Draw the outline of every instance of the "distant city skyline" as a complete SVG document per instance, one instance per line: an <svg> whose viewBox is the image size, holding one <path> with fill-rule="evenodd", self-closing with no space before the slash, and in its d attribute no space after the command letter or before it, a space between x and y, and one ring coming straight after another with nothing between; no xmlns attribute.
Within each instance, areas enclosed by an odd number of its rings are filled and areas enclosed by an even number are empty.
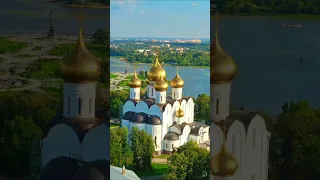
<svg viewBox="0 0 320 180"><path fill-rule="evenodd" d="M157 38L174 38L178 39L189 38L210 38L210 0L198 1L168 1L170 0L162 1L155 1L125 0L111 0L110 13L110 35L113 37L126 37L130 38L134 37Z"/></svg>

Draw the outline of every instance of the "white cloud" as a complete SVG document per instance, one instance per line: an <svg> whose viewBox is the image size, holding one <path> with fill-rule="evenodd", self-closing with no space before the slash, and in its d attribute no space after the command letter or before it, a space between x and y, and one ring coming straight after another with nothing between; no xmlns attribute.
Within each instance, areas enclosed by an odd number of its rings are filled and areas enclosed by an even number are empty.
<svg viewBox="0 0 320 180"><path fill-rule="evenodd" d="M196 3L192 3L192 6L198 6L200 5Z"/></svg>

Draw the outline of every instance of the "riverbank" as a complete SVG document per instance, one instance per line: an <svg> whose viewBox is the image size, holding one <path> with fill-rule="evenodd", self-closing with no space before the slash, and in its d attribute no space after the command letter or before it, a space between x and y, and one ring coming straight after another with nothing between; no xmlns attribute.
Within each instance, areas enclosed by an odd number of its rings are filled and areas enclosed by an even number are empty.
<svg viewBox="0 0 320 180"><path fill-rule="evenodd" d="M232 18L263 18L278 19L301 20L312 20L319 21L320 19L320 15L296 14L262 14L264 13L258 14L253 14L241 13L239 14L220 14L219 16L223 17ZM216 15L212 14L210 15L213 17Z"/></svg>
<svg viewBox="0 0 320 180"><path fill-rule="evenodd" d="M50 0L47 2L52 3L62 5L69 7L80 8L85 8L100 9L109 9L110 7L111 6L107 5L99 3L92 3L84 5L78 4L69 4L66 2L59 2L55 0Z"/></svg>
<svg viewBox="0 0 320 180"><path fill-rule="evenodd" d="M139 62L133 63L127 61L127 59L121 56L110 56L110 58L118 59L122 61L124 61L130 64L137 64L146 65L150 65L153 63L143 63ZM190 65L192 66L178 66L180 67L189 67L200 68L204 68L202 69L206 68L210 68L210 66L194 66ZM161 63L161 65L168 66L175 66L173 67L177 66L178 65L176 65Z"/></svg>

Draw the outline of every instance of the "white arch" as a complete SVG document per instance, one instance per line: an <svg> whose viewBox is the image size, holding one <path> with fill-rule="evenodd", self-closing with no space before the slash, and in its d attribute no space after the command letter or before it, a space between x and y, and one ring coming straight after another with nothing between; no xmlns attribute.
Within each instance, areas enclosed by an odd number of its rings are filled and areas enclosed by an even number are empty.
<svg viewBox="0 0 320 180"><path fill-rule="evenodd" d="M85 136L82 143L83 153L83 160L89 162L97 160L104 159L110 160L110 131L108 126L104 124L102 124L89 130Z"/></svg>
<svg viewBox="0 0 320 180"><path fill-rule="evenodd" d="M125 102L123 109L124 107L123 112L124 113L130 111L135 112L135 108L136 108L134 103L131 101L126 101L126 104Z"/></svg>
<svg viewBox="0 0 320 180"><path fill-rule="evenodd" d="M136 104L136 113L143 112L147 114L149 113L149 108L147 104L143 101L140 101L140 102Z"/></svg>
<svg viewBox="0 0 320 180"><path fill-rule="evenodd" d="M156 116L160 117L161 121L163 121L162 111L161 111L160 107L156 105L152 105L150 108L150 114Z"/></svg>

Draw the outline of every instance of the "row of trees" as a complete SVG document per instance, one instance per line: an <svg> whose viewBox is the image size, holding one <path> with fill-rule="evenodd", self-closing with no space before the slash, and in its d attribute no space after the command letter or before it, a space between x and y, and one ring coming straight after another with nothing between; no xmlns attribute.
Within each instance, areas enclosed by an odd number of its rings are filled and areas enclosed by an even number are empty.
<svg viewBox="0 0 320 180"><path fill-rule="evenodd" d="M79 4L84 5L88 4L97 3L105 4L110 6L110 0L55 0L57 1L61 1L66 2L70 4Z"/></svg>
<svg viewBox="0 0 320 180"><path fill-rule="evenodd" d="M213 11L217 10L218 12L227 13L232 13L230 14L236 13L259 14L320 14L320 1L316 0L298 0L300 1L292 0L211 0L211 3L216 5L215 7L211 7Z"/></svg>
<svg viewBox="0 0 320 180"><path fill-rule="evenodd" d="M207 48L207 50L201 50L197 49L197 46L201 46L199 45L193 44L194 48L182 53L173 51L173 52L168 48L160 48L159 52L160 60L163 63L168 64L172 64L182 66L209 66L210 62L209 44L208 44L203 48ZM143 53L139 53L134 50L138 47L131 46L128 42L129 45L117 47L118 48L110 48L110 55L113 56L120 56L125 57L127 61L132 63L136 62L145 63L153 63L156 57L149 53L147 54Z"/></svg>
<svg viewBox="0 0 320 180"><path fill-rule="evenodd" d="M195 119L204 120L206 120L206 123L209 124L210 122L210 97L206 94L201 94L196 98L194 99L195 105ZM127 91L111 91L110 96L110 113L111 117L118 118L122 111L122 107L129 96L129 92Z"/></svg>
<svg viewBox="0 0 320 180"><path fill-rule="evenodd" d="M127 167L132 168L136 170L143 170L152 171L152 163L153 153L155 148L154 143L151 136L144 131L140 131L136 126L132 131L129 136L127 128L115 128L111 129L110 134L110 161L111 165L118 166L120 167L124 165ZM131 143L129 146L129 138Z"/></svg>

